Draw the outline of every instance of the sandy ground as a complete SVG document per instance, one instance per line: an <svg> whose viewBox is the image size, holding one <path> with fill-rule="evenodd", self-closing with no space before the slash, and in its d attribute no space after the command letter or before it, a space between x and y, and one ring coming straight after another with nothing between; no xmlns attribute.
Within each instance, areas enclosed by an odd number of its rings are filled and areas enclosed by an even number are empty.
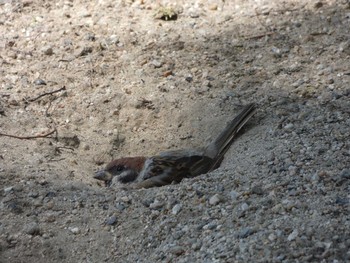
<svg viewBox="0 0 350 263"><path fill-rule="evenodd" d="M242 1L110 1L30 1L0 0L0 258L0 262L343 262L350 261L349 183L350 177L350 63L350 1ZM212 173L160 188L127 192L106 187L92 178L95 171L112 159L124 156L152 155L164 150L203 146L218 133L245 103L257 103L258 111L231 148L220 168Z"/></svg>

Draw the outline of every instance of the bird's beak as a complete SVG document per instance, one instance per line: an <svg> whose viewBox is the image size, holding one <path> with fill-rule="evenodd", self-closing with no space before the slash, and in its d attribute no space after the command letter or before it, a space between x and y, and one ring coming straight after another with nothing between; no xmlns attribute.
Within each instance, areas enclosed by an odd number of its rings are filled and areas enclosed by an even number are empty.
<svg viewBox="0 0 350 263"><path fill-rule="evenodd" d="M112 180L113 176L112 174L104 170L100 170L96 172L94 176L95 179L104 181L106 182Z"/></svg>

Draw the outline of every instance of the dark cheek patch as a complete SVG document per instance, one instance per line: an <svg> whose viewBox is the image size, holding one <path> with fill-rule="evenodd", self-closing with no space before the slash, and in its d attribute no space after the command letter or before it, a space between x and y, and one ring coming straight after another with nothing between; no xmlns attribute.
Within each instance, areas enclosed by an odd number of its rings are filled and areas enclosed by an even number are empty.
<svg viewBox="0 0 350 263"><path fill-rule="evenodd" d="M124 175L120 176L118 179L118 181L124 184L134 181L135 181L138 176L138 173L133 171L130 171Z"/></svg>

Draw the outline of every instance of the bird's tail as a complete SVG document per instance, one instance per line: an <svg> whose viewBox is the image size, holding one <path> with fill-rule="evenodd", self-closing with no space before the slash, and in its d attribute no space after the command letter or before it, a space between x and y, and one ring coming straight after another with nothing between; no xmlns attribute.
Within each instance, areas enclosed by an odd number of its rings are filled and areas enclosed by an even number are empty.
<svg viewBox="0 0 350 263"><path fill-rule="evenodd" d="M255 112L255 105L254 103L246 105L242 111L231 121L227 125L225 129L220 133L218 137L205 148L205 155L215 160L214 164L211 170L216 169L221 162L225 154L229 148L233 141L235 136L253 115Z"/></svg>

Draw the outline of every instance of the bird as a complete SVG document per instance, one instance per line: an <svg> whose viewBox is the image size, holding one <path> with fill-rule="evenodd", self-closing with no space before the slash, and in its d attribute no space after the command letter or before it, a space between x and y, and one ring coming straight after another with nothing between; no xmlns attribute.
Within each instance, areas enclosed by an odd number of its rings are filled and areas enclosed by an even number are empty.
<svg viewBox="0 0 350 263"><path fill-rule="evenodd" d="M222 132L212 141L206 146L199 149L194 149L172 150L162 152L155 156L147 157L143 156L127 157L116 159L107 164L105 168L96 172L94 176L95 179L104 181L106 186L111 186L114 181L123 186L121 188L132 189L136 189L158 187L174 183L178 183L184 178L190 178L213 171L219 167L223 159L225 154L228 150L233 142L237 134L241 129L249 120L254 114L256 110L255 104L251 103L243 107L240 113L230 121Z"/></svg>

